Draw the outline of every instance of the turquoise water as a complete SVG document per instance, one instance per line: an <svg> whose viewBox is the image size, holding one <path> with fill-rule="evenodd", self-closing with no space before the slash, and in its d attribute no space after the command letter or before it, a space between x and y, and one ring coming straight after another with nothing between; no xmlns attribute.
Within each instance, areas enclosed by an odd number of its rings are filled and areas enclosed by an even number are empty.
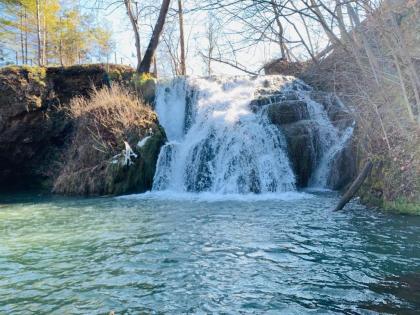
<svg viewBox="0 0 420 315"><path fill-rule="evenodd" d="M185 313L322 314L344 313L349 314L375 314L381 312L416 314L420 308L420 217L384 214L353 203L343 212L335 213L331 211L338 199L334 193L309 193L289 196L283 200L224 200L180 198L173 200L151 196L147 197L80 199L29 195L0 196L0 314L106 314L113 309L118 314L160 313L175 314Z"/></svg>

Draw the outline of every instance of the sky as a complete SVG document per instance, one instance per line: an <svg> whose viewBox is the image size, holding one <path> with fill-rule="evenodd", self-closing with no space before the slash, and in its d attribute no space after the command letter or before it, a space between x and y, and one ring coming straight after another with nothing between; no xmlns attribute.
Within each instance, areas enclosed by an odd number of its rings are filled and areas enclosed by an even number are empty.
<svg viewBox="0 0 420 315"><path fill-rule="evenodd" d="M185 35L187 42L187 74L194 76L205 75L206 69L200 50L204 52L208 45L208 41L206 37L207 27L207 23L209 16L214 12L191 12L192 6L188 7L188 2L186 2L184 21ZM136 64L135 47L133 33L124 7L121 7L116 10L109 10L106 12L100 13L103 19L103 23L112 29L114 39L116 46L117 60L119 64L122 58L124 64L129 64L135 68ZM237 54L237 61L242 64L247 66L248 70L255 71L262 67L263 63L273 58L278 56L277 46L274 48L266 43L242 51ZM245 73L230 66L219 63L213 62L213 74L219 75L223 74L236 75ZM161 41L157 57L158 63L158 71L160 76L171 76L170 64L162 64L162 52L164 43ZM142 45L143 52L148 42L144 39L150 35L150 25L142 25L140 31L144 37ZM224 42L226 42L226 38L222 36L218 38L219 46ZM175 27L169 24L178 21L169 18L167 28ZM153 16L149 21L145 21L146 24L154 25L155 21ZM229 27L233 29L241 27L240 25L235 25L231 23ZM177 1L172 1L172 6L174 9ZM110 58L114 62L115 56Z"/></svg>

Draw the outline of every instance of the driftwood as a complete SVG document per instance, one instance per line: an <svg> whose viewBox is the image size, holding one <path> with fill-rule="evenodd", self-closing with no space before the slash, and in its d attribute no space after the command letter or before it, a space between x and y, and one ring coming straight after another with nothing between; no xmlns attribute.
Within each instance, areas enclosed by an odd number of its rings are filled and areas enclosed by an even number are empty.
<svg viewBox="0 0 420 315"><path fill-rule="evenodd" d="M367 161L362 170L352 184L345 194L343 195L338 204L334 210L335 211L341 210L353 197L357 192L365 180L369 175L372 169L373 165L372 161Z"/></svg>

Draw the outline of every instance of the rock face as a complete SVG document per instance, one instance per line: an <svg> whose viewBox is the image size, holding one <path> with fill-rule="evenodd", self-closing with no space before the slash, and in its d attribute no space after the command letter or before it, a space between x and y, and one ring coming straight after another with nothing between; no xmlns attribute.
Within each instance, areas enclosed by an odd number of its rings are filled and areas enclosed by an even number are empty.
<svg viewBox="0 0 420 315"><path fill-rule="evenodd" d="M297 187L307 187L310 183L312 176L319 165L321 161L322 155L327 148L323 148L321 141L325 135L321 133L322 123L316 119L311 118L310 111L307 100L299 99L298 94L292 91L287 91L287 93L278 92L274 95L264 96L253 102L253 106L259 106L268 105L267 114L270 121L282 130L286 140L288 149L288 153L296 178ZM333 189L342 189L350 182L355 175L356 171L355 157L352 151L351 141L345 145L335 154L330 162L330 172L327 178L326 187ZM321 104L327 115L328 119L339 134L353 124L353 119L348 111L339 100L330 93L326 93L318 91L310 91L310 98L311 100Z"/></svg>
<svg viewBox="0 0 420 315"><path fill-rule="evenodd" d="M99 88L115 81L122 83L130 80L134 70L128 67L112 65L108 66L98 65L90 66L76 66L65 68L48 68L10 67L0 70L0 188L15 186L19 188L27 188L31 187L51 189L53 180L57 176L63 162L65 152L72 140L74 126L74 122L66 113L66 108L71 98L75 96L87 96L93 87ZM158 141L153 140L145 146L145 158L143 162L147 164L148 154L155 156L155 151L160 149L162 139ZM151 182L155 166L147 165L148 171L141 175L145 187L151 187ZM122 183L116 193L123 193L126 188ZM116 176L120 176L124 170L119 170Z"/></svg>
<svg viewBox="0 0 420 315"><path fill-rule="evenodd" d="M282 129L287 141L289 155L296 178L298 187L308 187L309 181L319 162L321 150L319 146L319 138L318 127L316 123L310 120L301 120L294 123L282 125Z"/></svg>
<svg viewBox="0 0 420 315"><path fill-rule="evenodd" d="M50 94L52 90L47 81L45 69L23 68L6 68L1 71L0 76L0 184L8 187L15 184L22 185L31 182L40 182L48 176L48 162L54 160L59 148L63 146L69 126L65 120L63 114L58 112L55 107L54 97Z"/></svg>
<svg viewBox="0 0 420 315"><path fill-rule="evenodd" d="M353 141L351 139L342 150L340 150L334 158L331 164L331 172L328 178L327 182L327 186L337 190L341 190L345 189L348 184L355 178L357 174L356 163L356 158L354 150L355 146Z"/></svg>
<svg viewBox="0 0 420 315"><path fill-rule="evenodd" d="M331 171L327 180L327 187L338 190L344 189L357 175L357 167L355 149L353 138L350 138L345 144L339 152L338 151L331 162ZM336 96L330 93L319 91L312 91L310 97L322 105L327 113L329 119L335 128L342 132L353 124L354 121L350 113Z"/></svg>

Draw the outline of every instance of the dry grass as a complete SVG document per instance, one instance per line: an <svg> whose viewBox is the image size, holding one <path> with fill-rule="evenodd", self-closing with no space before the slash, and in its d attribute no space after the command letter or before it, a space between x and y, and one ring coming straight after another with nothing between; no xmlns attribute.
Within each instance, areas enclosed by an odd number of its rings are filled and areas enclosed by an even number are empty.
<svg viewBox="0 0 420 315"><path fill-rule="evenodd" d="M85 195L99 195L112 193L112 188L108 185L112 180L110 172L115 167L112 163L113 157L125 150L124 140L133 146L148 133L150 128L155 130L157 126L157 119L155 113L132 93L119 85L113 85L109 88L106 87L100 90L94 89L88 98L78 97L71 100L68 110L68 114L75 122L75 132L73 140L67 154L66 162L54 185L54 191L59 193Z"/></svg>
<svg viewBox="0 0 420 315"><path fill-rule="evenodd" d="M116 147L129 137L132 131L138 129L143 130L156 120L156 116L150 108L144 104L132 93L119 85L112 85L110 89L106 87L100 90L94 89L89 98L79 97L74 98L70 103L69 112L72 118L78 121L79 127L86 128L92 139L97 142L97 149L101 151L114 151ZM85 133L82 139L85 138Z"/></svg>

